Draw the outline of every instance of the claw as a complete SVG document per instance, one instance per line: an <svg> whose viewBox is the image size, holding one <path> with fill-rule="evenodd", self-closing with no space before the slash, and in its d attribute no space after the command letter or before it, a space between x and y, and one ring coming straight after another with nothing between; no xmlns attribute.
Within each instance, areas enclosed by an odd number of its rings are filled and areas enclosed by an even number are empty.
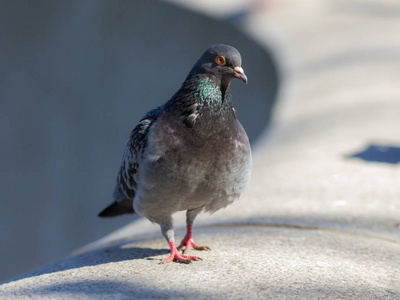
<svg viewBox="0 0 400 300"><path fill-rule="evenodd" d="M211 250L210 247L206 246L201 246L197 245L191 237L189 239L186 235L185 237L177 248L177 250L181 250L184 246L185 248L185 253L189 253L191 249L192 248L196 250L203 251L207 251Z"/></svg>
<svg viewBox="0 0 400 300"><path fill-rule="evenodd" d="M206 246L200 246L196 245L193 243L192 245L195 250L204 251L210 251L211 249L210 247Z"/></svg>
<svg viewBox="0 0 400 300"><path fill-rule="evenodd" d="M187 233L183 240L182 240L180 244L176 249L180 251L183 247L187 247L186 248L184 251L184 253L189 253L191 249L191 247L196 250L203 251L207 251L211 250L210 247L206 246L200 246L195 243L192 237L192 226L193 225L189 224L187 226Z"/></svg>
<svg viewBox="0 0 400 300"><path fill-rule="evenodd" d="M197 261L202 260L200 257L196 256L192 256L188 255L180 254L174 244L174 241L170 241L170 243L171 253L169 257L163 260L163 264L168 263L172 261L175 261L187 264L191 263L193 261Z"/></svg>

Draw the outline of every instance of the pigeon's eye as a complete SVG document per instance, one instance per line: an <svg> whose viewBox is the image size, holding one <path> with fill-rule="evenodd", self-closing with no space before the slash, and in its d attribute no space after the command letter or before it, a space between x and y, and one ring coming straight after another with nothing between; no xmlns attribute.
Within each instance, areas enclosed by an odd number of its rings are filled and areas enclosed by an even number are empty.
<svg viewBox="0 0 400 300"><path fill-rule="evenodd" d="M220 65L224 65L226 64L226 60L225 60L224 56L217 56L216 58L216 62Z"/></svg>

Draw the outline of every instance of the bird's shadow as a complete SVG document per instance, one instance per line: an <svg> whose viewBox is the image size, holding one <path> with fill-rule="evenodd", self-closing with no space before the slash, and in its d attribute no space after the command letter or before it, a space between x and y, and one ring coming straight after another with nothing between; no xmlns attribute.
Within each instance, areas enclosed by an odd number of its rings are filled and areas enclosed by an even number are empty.
<svg viewBox="0 0 400 300"><path fill-rule="evenodd" d="M400 163L400 147L388 145L369 144L364 150L352 154L346 155L346 158L356 158L361 159L365 161L372 162L386 163L391 164L396 164Z"/></svg>
<svg viewBox="0 0 400 300"><path fill-rule="evenodd" d="M170 252L168 248L158 249L143 247L130 247L131 241L87 252L81 254L73 255L55 263L38 269L11 280L13 281L31 277L63 271L71 269L77 269L83 267L100 265L109 263L142 259L158 261L162 264L162 260L167 257L162 257Z"/></svg>

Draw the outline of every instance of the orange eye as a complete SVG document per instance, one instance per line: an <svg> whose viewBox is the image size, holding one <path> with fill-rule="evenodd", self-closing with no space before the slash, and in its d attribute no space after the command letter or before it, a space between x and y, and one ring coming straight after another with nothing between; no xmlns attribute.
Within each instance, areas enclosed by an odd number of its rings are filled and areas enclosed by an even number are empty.
<svg viewBox="0 0 400 300"><path fill-rule="evenodd" d="M225 58L222 56L217 56L216 61L218 64L223 65L226 63Z"/></svg>

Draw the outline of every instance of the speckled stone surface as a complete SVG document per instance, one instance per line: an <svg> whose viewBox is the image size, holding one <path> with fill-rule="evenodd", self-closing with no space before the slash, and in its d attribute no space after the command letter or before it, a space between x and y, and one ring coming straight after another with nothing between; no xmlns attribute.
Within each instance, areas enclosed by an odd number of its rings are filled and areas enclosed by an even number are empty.
<svg viewBox="0 0 400 300"><path fill-rule="evenodd" d="M86 299L155 299L159 298L178 299L194 298L199 299L265 299L270 297L284 299L390 299L400 295L399 266L400 260L398 243L378 239L340 231L247 225L243 224L235 226L219 226L197 230L197 240L212 247L212 251L204 252L192 251L200 255L204 260L187 265L175 263L161 264L163 258L168 255L164 240L160 238L126 242L69 258L30 274L24 278L0 287L0 295L7 298L24 299L40 299L44 297L51 299L75 298Z"/></svg>

